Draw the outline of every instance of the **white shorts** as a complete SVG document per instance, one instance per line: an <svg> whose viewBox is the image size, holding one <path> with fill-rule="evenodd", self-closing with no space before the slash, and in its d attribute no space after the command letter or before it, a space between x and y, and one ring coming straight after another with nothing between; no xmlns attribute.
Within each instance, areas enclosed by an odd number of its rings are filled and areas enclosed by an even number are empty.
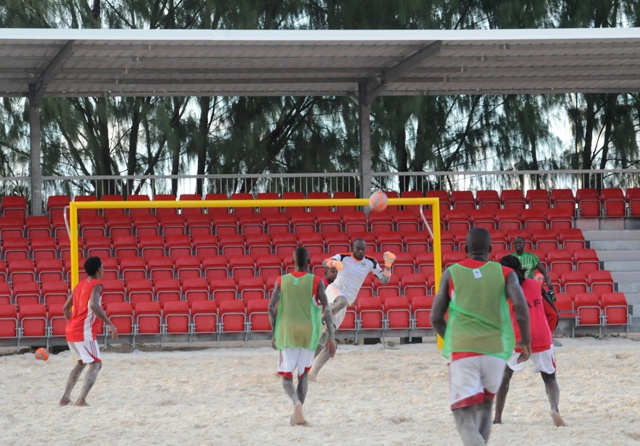
<svg viewBox="0 0 640 446"><path fill-rule="evenodd" d="M552 374L556 372L556 364L554 347L552 344L549 349L541 352L532 353L528 361L516 363L520 353L514 352L509 360L508 359L507 366L514 371L522 371L527 362L531 362L534 367L534 373L542 372L548 374Z"/></svg>
<svg viewBox="0 0 640 446"><path fill-rule="evenodd" d="M74 342L68 342L69 347L75 361L81 360L84 364L95 362L101 363L101 358L100 351L97 340L92 341Z"/></svg>
<svg viewBox="0 0 640 446"><path fill-rule="evenodd" d="M315 353L315 351L304 348L296 348L286 347L279 351L278 366L278 374L286 378L292 378L294 370L298 369L298 376L301 376L310 370L313 364Z"/></svg>
<svg viewBox="0 0 640 446"><path fill-rule="evenodd" d="M486 399L493 399L500 387L502 380L506 363L503 359L492 356L484 355L458 359L449 363L450 401L452 410L470 406L482 403Z"/></svg>
<svg viewBox="0 0 640 446"><path fill-rule="evenodd" d="M337 297L342 295L341 292L337 287L331 284L326 287L325 291L329 305L333 303ZM337 313L332 315L333 317L334 327L339 328L346 316L347 308L344 308ZM347 296L343 296L348 302L349 306L355 302L355 296L352 300Z"/></svg>

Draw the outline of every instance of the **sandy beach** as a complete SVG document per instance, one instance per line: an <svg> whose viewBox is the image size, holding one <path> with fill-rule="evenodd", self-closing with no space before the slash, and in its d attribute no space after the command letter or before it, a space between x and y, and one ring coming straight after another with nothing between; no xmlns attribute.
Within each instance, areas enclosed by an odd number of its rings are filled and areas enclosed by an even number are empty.
<svg viewBox="0 0 640 446"><path fill-rule="evenodd" d="M304 410L310 427L290 427L291 406L276 375L276 352L268 347L213 348L194 351L141 351L127 352L103 351L104 366L88 399L91 408L59 407L58 403L73 362L68 351L55 355L45 362L35 360L32 353L0 357L0 444L5 445L63 445L84 444L117 445L256 445L285 444L308 445L461 445L448 405L447 367L432 341L424 344L396 345L339 346L338 355L324 368L316 383L311 383ZM569 427L553 427L541 377L532 372L531 365L514 376L501 425L494 426L490 445L628 445L640 443L639 343L625 338L582 339L562 339L563 346L557 348L558 380L561 390L560 409ZM75 399L80 389L81 381L72 395Z"/></svg>

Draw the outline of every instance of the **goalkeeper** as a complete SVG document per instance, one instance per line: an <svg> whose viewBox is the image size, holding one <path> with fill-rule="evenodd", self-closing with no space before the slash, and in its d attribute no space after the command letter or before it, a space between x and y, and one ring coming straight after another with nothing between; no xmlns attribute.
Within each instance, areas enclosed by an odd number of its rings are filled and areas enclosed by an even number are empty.
<svg viewBox="0 0 640 446"><path fill-rule="evenodd" d="M347 307L353 304L366 277L371 272L384 284L388 283L391 275L391 267L397 256L389 252L384 252L384 270L375 259L366 255L366 242L359 238L353 241L352 252L338 254L322 262L326 269L334 267L339 271L334 282L327 286L326 293L328 301L332 309L334 326L338 329L346 316ZM319 371L330 358L322 347L327 336L323 333L314 363L309 375L309 379L314 381Z"/></svg>

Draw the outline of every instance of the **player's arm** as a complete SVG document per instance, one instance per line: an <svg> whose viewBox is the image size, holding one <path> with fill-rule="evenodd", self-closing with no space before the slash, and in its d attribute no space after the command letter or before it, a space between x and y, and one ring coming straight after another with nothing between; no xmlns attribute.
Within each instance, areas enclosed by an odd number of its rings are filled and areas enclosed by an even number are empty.
<svg viewBox="0 0 640 446"><path fill-rule="evenodd" d="M444 338L447 326L445 318L445 315L448 309L450 301L449 292L449 284L451 277L450 271L448 269L443 272L438 291L435 297L430 316L431 322L437 333L442 338Z"/></svg>
<svg viewBox="0 0 640 446"><path fill-rule="evenodd" d="M552 300L555 301L555 294L551 280L550 276L547 271L543 264L539 261L536 266L536 269L543 275L549 291L548 292Z"/></svg>
<svg viewBox="0 0 640 446"><path fill-rule="evenodd" d="M339 273L343 268L343 264L339 259L340 255L336 255L336 256L325 259L322 263L322 265L326 268L336 268Z"/></svg>
<svg viewBox="0 0 640 446"><path fill-rule="evenodd" d="M69 321L72 315L73 297L73 293L68 296L68 298L63 306L62 310L65 318L68 322Z"/></svg>
<svg viewBox="0 0 640 446"><path fill-rule="evenodd" d="M521 340L518 344L521 350L521 353L518 362L522 362L527 360L531 353L530 323L529 318L529 311L525 296L519 283L516 273L512 271L507 275L506 282L506 293L508 297L512 302L512 306L515 314L516 321L519 327L521 335Z"/></svg>
<svg viewBox="0 0 640 446"><path fill-rule="evenodd" d="M375 271L378 278L383 284L387 284L390 280L391 274L391 270L392 266L396 259L396 255L388 251L383 254L384 264L384 269L380 269L379 265L376 266L377 271Z"/></svg>
<svg viewBox="0 0 640 446"><path fill-rule="evenodd" d="M331 358L335 357L336 349L336 344L334 338L335 330L335 326L333 322L332 310L327 298L325 291L325 287L323 282L319 281L316 292L319 300L323 308L323 318L329 338L326 344L325 348L329 353Z"/></svg>
<svg viewBox="0 0 640 446"><path fill-rule="evenodd" d="M280 298L280 291L278 283L276 281L269 304L268 313L269 311L269 318L272 330L272 347L275 348L275 330L277 313L277 309Z"/></svg>
<svg viewBox="0 0 640 446"><path fill-rule="evenodd" d="M118 332L115 326L106 315L102 309L100 303L100 295L102 291L102 285L99 284L94 287L91 294L89 306L93 313L106 324L108 325L110 330L112 334L112 338L115 339L118 337Z"/></svg>

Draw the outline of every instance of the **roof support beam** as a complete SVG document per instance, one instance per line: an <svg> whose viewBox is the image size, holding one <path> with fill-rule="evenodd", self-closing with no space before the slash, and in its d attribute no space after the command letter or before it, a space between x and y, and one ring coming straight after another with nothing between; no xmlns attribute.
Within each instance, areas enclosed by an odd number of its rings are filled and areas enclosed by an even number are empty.
<svg viewBox="0 0 640 446"><path fill-rule="evenodd" d="M36 216L42 215L42 207L43 203L42 196L42 173L41 150L41 127L40 104L33 99L35 96L35 87L32 83L30 86L29 113L30 144L31 178L31 215Z"/></svg>
<svg viewBox="0 0 640 446"><path fill-rule="evenodd" d="M74 40L69 40L62 48L41 74L39 78L34 85L33 96L29 99L36 102L36 104L40 104L41 100L45 93L47 85L49 82L62 67L63 63L72 55Z"/></svg>
<svg viewBox="0 0 640 446"><path fill-rule="evenodd" d="M365 83L361 82L359 85L358 99L359 107L359 134L360 156L360 197L365 198L370 196L372 179L371 167L372 163L371 156L371 124L370 115L371 107L370 102L367 96L367 88Z"/></svg>
<svg viewBox="0 0 640 446"><path fill-rule="evenodd" d="M401 76L409 70L415 67L434 54L440 51L442 41L438 40L422 48L412 55L383 72L378 76L370 80L366 83L367 94L367 100L371 101L386 89L388 83L391 82Z"/></svg>

